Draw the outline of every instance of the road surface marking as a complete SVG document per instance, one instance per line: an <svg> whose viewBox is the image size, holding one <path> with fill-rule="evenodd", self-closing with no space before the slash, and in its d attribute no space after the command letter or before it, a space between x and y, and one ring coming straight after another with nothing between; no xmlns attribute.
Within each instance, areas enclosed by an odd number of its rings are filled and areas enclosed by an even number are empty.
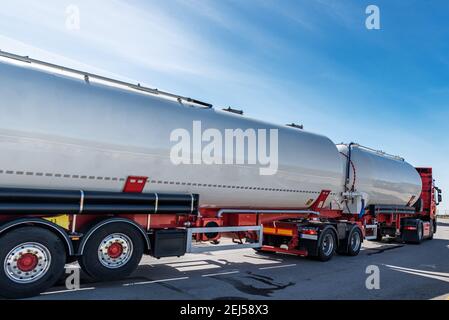
<svg viewBox="0 0 449 320"><path fill-rule="evenodd" d="M421 270L407 268L399 267L389 265L385 265L388 267L392 270L401 272L414 275L425 277L429 278L446 282L449 282L449 273L432 272Z"/></svg>
<svg viewBox="0 0 449 320"><path fill-rule="evenodd" d="M406 271L420 273L437 276L449 277L449 273L437 272L424 270L408 268L396 266L385 264L385 266L390 268L391 269L396 269L399 271Z"/></svg>
<svg viewBox="0 0 449 320"><path fill-rule="evenodd" d="M94 290L96 288L94 287L89 287L85 288L75 289L70 289L55 291L44 292L39 295L46 295L62 293L74 292L90 290Z"/></svg>
<svg viewBox="0 0 449 320"><path fill-rule="evenodd" d="M296 266L296 264L291 264L289 265L284 265L276 266L262 267L258 269L260 270L274 269L277 268L283 268Z"/></svg>
<svg viewBox="0 0 449 320"><path fill-rule="evenodd" d="M174 278L164 279L148 281L140 282L131 283L123 284L123 286L127 286L140 285L156 283L163 282L175 281L189 279L189 277L180 277L178 278Z"/></svg>
<svg viewBox="0 0 449 320"><path fill-rule="evenodd" d="M239 271L228 271L230 272L225 272L219 273L207 274L201 276L203 277L210 277L214 276L225 275L239 273Z"/></svg>
<svg viewBox="0 0 449 320"><path fill-rule="evenodd" d="M169 263L165 264L167 265L174 268L184 267L200 265L206 265L209 263L206 261L191 261L189 262L179 262Z"/></svg>
<svg viewBox="0 0 449 320"><path fill-rule="evenodd" d="M177 270L181 272L194 271L200 270L213 269L220 268L222 267L217 265L211 264L207 264L203 265L200 265L184 267L180 267L176 268Z"/></svg>

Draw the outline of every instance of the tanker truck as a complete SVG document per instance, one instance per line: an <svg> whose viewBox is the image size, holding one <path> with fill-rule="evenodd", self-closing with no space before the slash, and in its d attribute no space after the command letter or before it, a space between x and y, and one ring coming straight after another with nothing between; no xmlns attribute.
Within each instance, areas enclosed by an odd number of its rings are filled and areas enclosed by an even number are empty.
<svg viewBox="0 0 449 320"><path fill-rule="evenodd" d="M36 295L46 290L62 277L65 265L77 261L87 275L97 281L117 280L128 276L135 270L144 254L158 258L183 256L187 253L246 248L269 252L286 253L328 262L335 254L357 256L364 240L380 240L386 236L408 243L418 243L431 238L436 230L436 207L441 200L441 190L435 186L431 168L415 168L401 158L354 143L335 145L328 137L306 131L296 126L282 126L248 118L232 109L219 110L207 103L187 97L0 51L0 297L19 298Z"/></svg>

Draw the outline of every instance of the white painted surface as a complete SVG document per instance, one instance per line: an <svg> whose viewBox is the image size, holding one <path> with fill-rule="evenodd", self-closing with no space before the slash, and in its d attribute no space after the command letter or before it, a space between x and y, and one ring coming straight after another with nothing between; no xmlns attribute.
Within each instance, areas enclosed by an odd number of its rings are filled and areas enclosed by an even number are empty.
<svg viewBox="0 0 449 320"><path fill-rule="evenodd" d="M323 136L292 128L274 125L221 111L190 106L156 96L93 83L88 84L83 80L46 72L32 68L0 63L0 170L5 171L0 177L0 185L11 187L41 187L121 191L124 184L123 179L130 175L148 176L150 181L145 188L146 192L176 192L199 193L202 206L297 208L307 207L306 203L317 198L322 189L331 190L335 195L341 192L341 179L342 169L337 150L331 140ZM196 120L202 121L203 128L232 129L279 129L279 170L274 176L260 176L258 165L173 165L170 160L170 133L175 129L182 128L189 129ZM276 190L257 190L257 188L280 189ZM45 173L52 173L52 177L46 177Z"/></svg>
<svg viewBox="0 0 449 320"><path fill-rule="evenodd" d="M352 149L351 159L355 168L355 191L363 194L365 201L365 205L375 204L388 205L406 205L414 196L411 206L418 200L421 193L422 185L421 179L418 173L414 167L405 161L380 154L354 146ZM346 155L348 154L348 146L340 145L338 147L339 151ZM352 186L354 179L354 171L351 167L350 174L350 186ZM341 155L342 163L346 164L347 160L345 156Z"/></svg>

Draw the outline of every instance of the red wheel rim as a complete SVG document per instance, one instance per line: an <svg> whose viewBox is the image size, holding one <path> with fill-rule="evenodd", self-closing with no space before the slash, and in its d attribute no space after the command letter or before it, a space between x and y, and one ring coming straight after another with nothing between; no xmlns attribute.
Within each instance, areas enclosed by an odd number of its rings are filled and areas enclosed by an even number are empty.
<svg viewBox="0 0 449 320"><path fill-rule="evenodd" d="M38 259L37 256L31 253L26 253L21 256L17 261L17 266L21 271L26 272L33 271L31 270L35 269L38 263Z"/></svg>
<svg viewBox="0 0 449 320"><path fill-rule="evenodd" d="M114 259L120 257L120 254L121 256L123 252L123 248L121 244L119 243L112 243L107 250L107 253L110 257Z"/></svg>

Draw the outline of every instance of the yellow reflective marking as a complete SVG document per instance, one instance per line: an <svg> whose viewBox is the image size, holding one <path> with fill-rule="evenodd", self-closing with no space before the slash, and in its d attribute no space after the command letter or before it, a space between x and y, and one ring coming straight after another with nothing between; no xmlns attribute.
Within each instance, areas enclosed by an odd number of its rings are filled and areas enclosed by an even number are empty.
<svg viewBox="0 0 449 320"><path fill-rule="evenodd" d="M60 216L48 217L44 218L44 219L53 223L65 229L69 229L70 221L69 215L58 215Z"/></svg>
<svg viewBox="0 0 449 320"><path fill-rule="evenodd" d="M289 229L271 228L264 227L264 233L269 234L279 235L288 236L293 236L293 230Z"/></svg>
<svg viewBox="0 0 449 320"><path fill-rule="evenodd" d="M277 229L273 228L264 227L264 233L276 234L276 230Z"/></svg>
<svg viewBox="0 0 449 320"><path fill-rule="evenodd" d="M291 236L293 235L293 231L289 229L277 229L277 234L287 236Z"/></svg>

